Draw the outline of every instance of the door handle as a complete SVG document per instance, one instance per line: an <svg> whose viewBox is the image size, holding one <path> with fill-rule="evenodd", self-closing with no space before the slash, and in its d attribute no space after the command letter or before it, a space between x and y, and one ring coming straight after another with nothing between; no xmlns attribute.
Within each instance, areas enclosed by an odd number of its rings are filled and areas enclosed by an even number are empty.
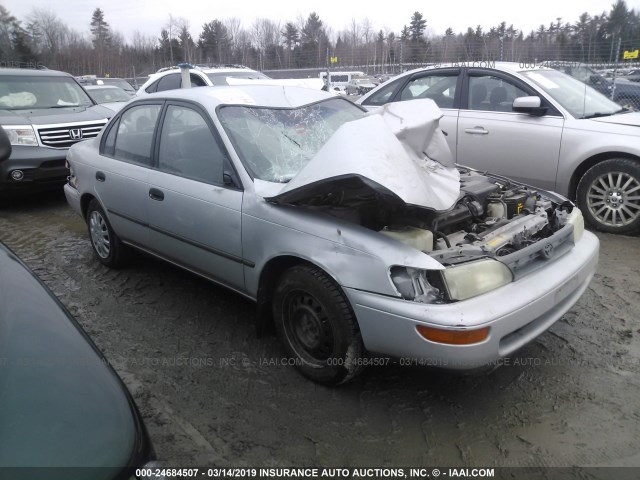
<svg viewBox="0 0 640 480"><path fill-rule="evenodd" d="M97 171L95 175L96 180L102 182L106 181L106 177L104 173L100 171Z"/></svg>
<svg viewBox="0 0 640 480"><path fill-rule="evenodd" d="M475 126L477 127L469 128L465 129L465 132L469 134L476 134L485 135L489 134L489 131L484 128L485 127L479 126Z"/></svg>
<svg viewBox="0 0 640 480"><path fill-rule="evenodd" d="M160 190L155 188L151 188L149 191L149 197L154 200L159 201L163 201L164 199L164 193Z"/></svg>

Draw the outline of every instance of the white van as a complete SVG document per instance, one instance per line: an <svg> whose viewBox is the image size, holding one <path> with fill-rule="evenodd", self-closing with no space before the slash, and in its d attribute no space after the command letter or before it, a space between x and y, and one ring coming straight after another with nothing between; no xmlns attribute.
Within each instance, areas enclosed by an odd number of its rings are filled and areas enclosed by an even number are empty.
<svg viewBox="0 0 640 480"><path fill-rule="evenodd" d="M347 85L353 77L358 77L365 76L365 73L361 71L341 71L331 72L330 70L329 75L330 75L329 79L331 87L338 87L343 93L345 90ZM319 78L324 82L326 82L327 71L319 73Z"/></svg>

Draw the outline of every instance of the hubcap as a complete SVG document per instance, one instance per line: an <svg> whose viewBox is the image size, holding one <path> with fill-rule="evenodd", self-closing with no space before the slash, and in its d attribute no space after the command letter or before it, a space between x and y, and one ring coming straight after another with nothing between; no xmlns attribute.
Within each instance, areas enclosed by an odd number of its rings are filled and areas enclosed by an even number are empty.
<svg viewBox="0 0 640 480"><path fill-rule="evenodd" d="M609 226L619 227L628 225L635 221L640 215L640 182L633 176L623 172L611 172L599 176L592 182L587 193L587 207L592 215L602 224Z"/></svg>
<svg viewBox="0 0 640 480"><path fill-rule="evenodd" d="M108 258L110 251L110 240L108 228L103 216L99 212L95 210L91 212L89 220L91 239L94 247L99 256L104 259Z"/></svg>
<svg viewBox="0 0 640 480"><path fill-rule="evenodd" d="M300 290L296 290L289 293L284 300L284 329L290 344L298 356L308 363L319 365L329 359L334 349L334 339L330 321L323 305L313 296L307 292Z"/></svg>

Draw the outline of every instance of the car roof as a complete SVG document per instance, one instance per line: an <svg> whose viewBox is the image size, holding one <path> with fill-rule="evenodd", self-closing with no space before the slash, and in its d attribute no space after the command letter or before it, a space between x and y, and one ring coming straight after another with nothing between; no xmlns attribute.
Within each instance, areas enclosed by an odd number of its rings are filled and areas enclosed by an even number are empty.
<svg viewBox="0 0 640 480"><path fill-rule="evenodd" d="M326 99L332 99L341 98L326 92L303 87L272 85L238 85L236 86L211 86L175 89L150 94L142 97L141 101L150 100L154 98L163 99L172 99L198 102L212 111L220 105L239 105L286 108L295 108Z"/></svg>
<svg viewBox="0 0 640 480"><path fill-rule="evenodd" d="M55 70L43 69L33 69L7 68L0 68L0 75L5 76L52 76L69 77L73 76L67 73Z"/></svg>
<svg viewBox="0 0 640 480"><path fill-rule="evenodd" d="M188 70L191 72L200 72L205 74L214 73L227 73L250 72L258 72L247 67L237 66L209 66L205 67L197 66L193 66ZM173 73L180 73L181 69L178 67L168 67L170 68L162 69L149 75L149 78L158 78L158 77Z"/></svg>
<svg viewBox="0 0 640 480"><path fill-rule="evenodd" d="M83 89L84 88L88 90L105 89L114 89L123 90L119 87L114 85L108 85L104 84L106 85L83 85Z"/></svg>

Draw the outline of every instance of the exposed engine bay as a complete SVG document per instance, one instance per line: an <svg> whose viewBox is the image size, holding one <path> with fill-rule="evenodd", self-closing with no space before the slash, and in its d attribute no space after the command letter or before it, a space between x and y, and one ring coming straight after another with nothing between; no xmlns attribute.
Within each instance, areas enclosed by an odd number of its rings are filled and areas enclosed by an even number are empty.
<svg viewBox="0 0 640 480"><path fill-rule="evenodd" d="M554 194L539 191L498 176L486 175L471 169L460 167L460 195L453 208L447 211L437 211L405 204L385 189L371 185L365 179L358 177L345 178L339 181L333 180L331 191L318 191L317 195L308 195L301 201L292 203L323 212L361 225L435 256L445 264L458 262L461 256L477 255L502 257L511 254L550 236L565 226L573 209L573 204ZM435 255L449 251L447 256Z"/></svg>
<svg viewBox="0 0 640 480"><path fill-rule="evenodd" d="M433 257L446 268L443 272L427 271L401 266L390 269L392 281L403 298L419 302L434 303L464 300L515 280L543 266L548 261L569 251L582 233L584 226L581 213L571 202L556 194L531 188L498 176L484 174L461 166L459 199L448 211L438 211L406 204L388 190L361 177L355 176L332 180L330 189L319 188L313 196L308 189L306 195L293 204L337 217L363 226L421 251Z"/></svg>
<svg viewBox="0 0 640 480"><path fill-rule="evenodd" d="M393 232L414 228L423 229L433 235L432 248L422 251L436 252L466 245L476 247L485 255L505 256L517 251L551 235L563 227L567 222L567 218L573 209L573 205L561 198L557 198L558 203L554 202L546 192L541 192L500 177L484 175L469 169L461 169L461 184L460 197L453 209L445 212L433 212L428 215L423 215L393 219L380 232L394 236ZM413 218L421 218L417 223Z"/></svg>

